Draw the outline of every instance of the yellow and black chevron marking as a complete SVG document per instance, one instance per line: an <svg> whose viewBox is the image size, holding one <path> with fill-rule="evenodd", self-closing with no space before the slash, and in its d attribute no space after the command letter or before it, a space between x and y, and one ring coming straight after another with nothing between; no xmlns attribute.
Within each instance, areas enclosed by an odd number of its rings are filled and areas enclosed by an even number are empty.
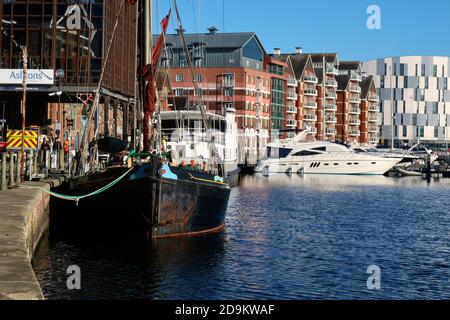
<svg viewBox="0 0 450 320"><path fill-rule="evenodd" d="M7 149L21 149L22 147L22 131L20 130L8 130L7 133ZM36 131L25 131L24 140L24 148L27 149L37 149L38 145L38 132Z"/></svg>

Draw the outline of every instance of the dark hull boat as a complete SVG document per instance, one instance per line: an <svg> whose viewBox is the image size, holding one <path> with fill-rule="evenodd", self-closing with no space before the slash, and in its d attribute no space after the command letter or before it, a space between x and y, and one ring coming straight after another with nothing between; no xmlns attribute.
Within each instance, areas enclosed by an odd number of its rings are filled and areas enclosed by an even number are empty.
<svg viewBox="0 0 450 320"><path fill-rule="evenodd" d="M110 229L114 233L120 230L126 233L141 234L145 233L147 238L161 238L195 236L222 231L224 228L225 216L230 195L230 189L228 185L220 182L212 175L200 172L191 172L186 170L165 165L158 169L157 165L147 164L141 164L132 168L120 167L113 167L104 172L83 177L74 180L58 189L58 193L71 196L82 196L92 194L117 180L117 183L98 193L82 199L78 203L72 202L68 204L65 200L55 199L53 205L65 209L54 211L60 213L51 217L62 222L73 221L83 222L77 229L92 226Z"/></svg>

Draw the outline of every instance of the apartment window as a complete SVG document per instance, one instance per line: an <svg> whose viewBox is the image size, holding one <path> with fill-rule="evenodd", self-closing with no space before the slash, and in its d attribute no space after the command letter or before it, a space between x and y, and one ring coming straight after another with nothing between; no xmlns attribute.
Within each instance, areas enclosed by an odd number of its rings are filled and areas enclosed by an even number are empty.
<svg viewBox="0 0 450 320"><path fill-rule="evenodd" d="M179 67L185 67L186 65L186 57L184 52L181 52L179 56Z"/></svg>
<svg viewBox="0 0 450 320"><path fill-rule="evenodd" d="M195 74L194 77L194 81L197 82L201 82L202 80L202 75L200 74Z"/></svg>
<svg viewBox="0 0 450 320"><path fill-rule="evenodd" d="M384 74L386 77L387 73L387 63L384 63Z"/></svg>
<svg viewBox="0 0 450 320"><path fill-rule="evenodd" d="M174 94L176 97L180 97L184 96L184 89L176 89L174 90Z"/></svg>
<svg viewBox="0 0 450 320"><path fill-rule="evenodd" d="M442 69L442 77L445 77L445 67L443 64Z"/></svg>
<svg viewBox="0 0 450 320"><path fill-rule="evenodd" d="M413 114L413 126L417 126L418 121L417 120L418 117L417 114Z"/></svg>
<svg viewBox="0 0 450 320"><path fill-rule="evenodd" d="M433 65L433 77L437 77L437 71L438 69L437 65Z"/></svg>
<svg viewBox="0 0 450 320"><path fill-rule="evenodd" d="M421 76L425 76L425 64L422 64L421 67Z"/></svg>
<svg viewBox="0 0 450 320"><path fill-rule="evenodd" d="M183 74L176 74L176 82L183 82L184 76L183 78Z"/></svg>
<svg viewBox="0 0 450 320"><path fill-rule="evenodd" d="M401 76L405 76L405 64L400 64L400 74Z"/></svg>
<svg viewBox="0 0 450 320"><path fill-rule="evenodd" d="M433 105L433 113L435 114L439 114L438 111L438 102L434 102Z"/></svg>
<svg viewBox="0 0 450 320"><path fill-rule="evenodd" d="M224 96L229 97L233 97L234 93L233 91L235 91L231 88L226 88L224 91Z"/></svg>
<svg viewBox="0 0 450 320"><path fill-rule="evenodd" d="M397 63L394 63L393 66L392 74L395 75L397 75Z"/></svg>
<svg viewBox="0 0 450 320"><path fill-rule="evenodd" d="M445 78L443 82L444 82L444 90L448 90L448 83L449 79L447 78Z"/></svg>
<svg viewBox="0 0 450 320"><path fill-rule="evenodd" d="M404 79L404 88L408 88L408 77L405 76Z"/></svg>
<svg viewBox="0 0 450 320"><path fill-rule="evenodd" d="M425 80L425 89L429 89L429 77L426 77Z"/></svg>
<svg viewBox="0 0 450 320"><path fill-rule="evenodd" d="M196 88L194 91L194 96L195 96L197 97L202 95L202 89L200 88Z"/></svg>
<svg viewBox="0 0 450 320"><path fill-rule="evenodd" d="M415 64L415 75L417 78L418 74L418 64Z"/></svg>
<svg viewBox="0 0 450 320"><path fill-rule="evenodd" d="M439 136L439 129L438 131L439 127L435 126L437 127L434 127L434 138L438 138Z"/></svg>
<svg viewBox="0 0 450 320"><path fill-rule="evenodd" d="M380 79L380 86L381 88L385 88L385 76L381 76Z"/></svg>
<svg viewBox="0 0 450 320"><path fill-rule="evenodd" d="M407 127L405 126L403 126L403 137L407 137Z"/></svg>

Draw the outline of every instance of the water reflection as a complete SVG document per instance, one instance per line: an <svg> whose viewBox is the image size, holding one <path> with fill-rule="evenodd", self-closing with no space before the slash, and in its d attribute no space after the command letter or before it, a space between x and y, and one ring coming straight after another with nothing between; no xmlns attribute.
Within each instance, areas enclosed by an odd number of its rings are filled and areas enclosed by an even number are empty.
<svg viewBox="0 0 450 320"><path fill-rule="evenodd" d="M258 176L245 177L240 187L233 189L226 221L226 232L218 235L192 239L159 240L150 247L121 241L120 233L111 238L98 237L84 237L84 232L69 234L55 233L42 244L34 262L35 269L47 298L54 299L435 299L450 298L448 287L450 242L448 227L450 223L446 200L450 191L450 180L432 181L430 185L419 177L401 178L350 176L295 176L277 175L268 177ZM82 290L77 293L66 290L66 267L72 264L80 265L82 272ZM382 268L382 291L367 291L367 267L374 264Z"/></svg>

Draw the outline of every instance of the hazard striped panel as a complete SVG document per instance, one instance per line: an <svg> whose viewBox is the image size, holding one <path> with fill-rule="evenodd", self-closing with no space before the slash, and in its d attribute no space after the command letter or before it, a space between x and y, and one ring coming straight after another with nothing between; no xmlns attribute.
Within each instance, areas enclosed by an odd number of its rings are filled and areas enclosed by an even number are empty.
<svg viewBox="0 0 450 320"><path fill-rule="evenodd" d="M22 150L22 130L7 130L7 150ZM29 131L25 131L25 133L23 141L25 150L34 150L38 148L38 132L30 130Z"/></svg>

